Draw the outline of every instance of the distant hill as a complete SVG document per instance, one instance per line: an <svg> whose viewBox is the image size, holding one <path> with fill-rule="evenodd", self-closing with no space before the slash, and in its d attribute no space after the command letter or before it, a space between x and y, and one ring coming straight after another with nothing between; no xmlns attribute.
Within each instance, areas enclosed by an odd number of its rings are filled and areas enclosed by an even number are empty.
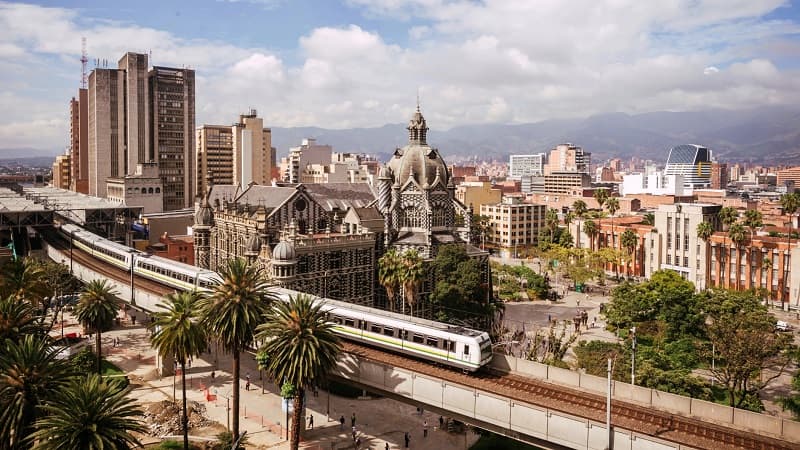
<svg viewBox="0 0 800 450"><path fill-rule="evenodd" d="M429 132L429 143L438 148L450 162L469 158L505 160L511 153L543 152L560 143L571 142L593 153L593 160L598 161L614 157L628 158L635 155L645 159L666 160L666 151L674 145L692 143L704 145L712 149L714 155L725 161L767 162L771 164L800 164L800 107L764 107L755 109L738 111L714 110L694 112L656 112L639 114L609 113L578 119L548 120L530 124L500 125L490 124L456 127L445 131L434 129ZM278 155L285 155L290 147L298 145L304 137L315 137L320 144L331 144L337 151L362 152L378 155L384 161L396 147L404 145L407 139L405 124L393 124L375 128L335 130L314 127L292 128L273 127L273 144L278 150Z"/></svg>

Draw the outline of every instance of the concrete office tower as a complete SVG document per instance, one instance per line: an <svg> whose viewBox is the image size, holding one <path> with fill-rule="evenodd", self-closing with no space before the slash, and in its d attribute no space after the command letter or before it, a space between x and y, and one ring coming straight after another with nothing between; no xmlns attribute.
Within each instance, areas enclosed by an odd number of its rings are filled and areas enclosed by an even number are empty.
<svg viewBox="0 0 800 450"><path fill-rule="evenodd" d="M650 277L653 272L660 269L672 270L678 273L683 278L694 283L698 290L705 289L710 259L708 248L702 240L697 237L697 227L702 221L710 222L715 231L721 230L721 225L717 217L722 205L702 204L698 203L690 204L677 203L668 205L661 205L655 213L654 224L659 236L658 251L653 261L646 261L646 276Z"/></svg>
<svg viewBox="0 0 800 450"><path fill-rule="evenodd" d="M509 178L517 180L521 179L524 176L542 176L544 173L544 167L546 163L546 154L542 153L537 154L521 155L511 155L509 163Z"/></svg>
<svg viewBox="0 0 800 450"><path fill-rule="evenodd" d="M196 128L197 158L196 193L201 194L208 191L207 178L211 181L213 185L234 185L233 127L220 125L204 125Z"/></svg>
<svg viewBox="0 0 800 450"><path fill-rule="evenodd" d="M79 89L77 98L73 97L70 102L70 148L69 148L71 160L70 171L70 184L69 189L80 193L88 194L88 89Z"/></svg>
<svg viewBox="0 0 800 450"><path fill-rule="evenodd" d="M195 142L195 70L160 67L156 66L151 69L148 75L149 83L149 107L152 120L150 146L153 151L163 183L163 199L165 211L187 208L193 206L196 173Z"/></svg>
<svg viewBox="0 0 800 450"><path fill-rule="evenodd" d="M105 197L107 190L105 184L108 177L123 177L135 172L138 163L152 160L153 155L149 145L149 112L147 107L148 91L147 75L148 59L147 55L128 52L119 60L117 69L95 68L89 76L88 99L88 190L91 195Z"/></svg>
<svg viewBox="0 0 800 450"><path fill-rule="evenodd" d="M125 175L125 139L126 135L123 125L125 116L124 103L124 75L122 71L115 69L96 68L89 76L88 99L88 174L88 194L99 197L106 197L106 180L110 177L120 177Z"/></svg>
<svg viewBox="0 0 800 450"><path fill-rule="evenodd" d="M263 119L258 117L256 109L251 109L248 114L240 115L239 122L233 125L233 170L235 182L245 186L251 182L261 185L267 185L271 183L272 175L272 169L275 165L275 152L271 145L271 129L263 127Z"/></svg>
<svg viewBox="0 0 800 450"><path fill-rule="evenodd" d="M573 172L588 173L589 167L591 163L591 153L585 152L581 147L575 146L569 143L564 144L560 144L550 151L545 171L545 175L557 172Z"/></svg>
<svg viewBox="0 0 800 450"><path fill-rule="evenodd" d="M329 165L332 160L332 147L329 145L317 145L315 139L303 139L301 146L290 148L288 157L282 160L281 172L284 180L293 183L300 183L300 173L301 175L307 166L314 164Z"/></svg>

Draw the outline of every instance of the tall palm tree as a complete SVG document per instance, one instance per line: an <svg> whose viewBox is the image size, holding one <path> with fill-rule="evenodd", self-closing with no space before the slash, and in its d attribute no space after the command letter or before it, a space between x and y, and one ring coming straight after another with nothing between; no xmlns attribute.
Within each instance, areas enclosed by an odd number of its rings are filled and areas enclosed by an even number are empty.
<svg viewBox="0 0 800 450"><path fill-rule="evenodd" d="M747 233L744 227L741 223L735 223L729 227L728 233L737 250L736 273L736 285L737 291L741 286L741 246L747 239Z"/></svg>
<svg viewBox="0 0 800 450"><path fill-rule="evenodd" d="M137 404L135 399L126 396L127 392L120 380L104 380L96 374L91 374L85 377L74 377L50 399L46 403L43 408L46 414L36 422L37 431L32 436L37 442L37 449L48 450L69 449L99 450L112 449L124 449L143 446L133 433L144 433L148 429L141 421L143 412Z"/></svg>
<svg viewBox="0 0 800 450"><path fill-rule="evenodd" d="M416 302L420 285L425 275L424 261L417 251L412 249L405 252L402 256L402 265L401 278L404 294L404 300L409 304L411 311L413 317L413 307Z"/></svg>
<svg viewBox="0 0 800 450"><path fill-rule="evenodd" d="M389 249L381 257L378 261L378 280L385 289L387 293L389 310L394 312L396 297L401 285L401 258L395 249Z"/></svg>
<svg viewBox="0 0 800 450"><path fill-rule="evenodd" d="M761 263L763 270L766 274L765 280L766 288L766 292L771 293L772 289L772 285L771 280L769 275L773 268L773 263L772 259L768 258L764 258Z"/></svg>
<svg viewBox="0 0 800 450"><path fill-rule="evenodd" d="M0 295L4 296L12 296L21 301L27 301L37 308L41 308L44 298L50 295L45 282L45 274L40 263L32 258L22 258L8 261L4 266L2 272L0 272Z"/></svg>
<svg viewBox="0 0 800 450"><path fill-rule="evenodd" d="M729 252L727 245L727 240L729 236L729 229L738 219L738 211L732 207L722 207L718 214L719 220L723 224L723 228L726 232L725 236L721 261L729 271L729 266L727 260L727 256Z"/></svg>
<svg viewBox="0 0 800 450"><path fill-rule="evenodd" d="M612 247L616 250L617 246L616 246L614 237L615 235L614 216L616 212L620 209L619 201L617 197L609 197L605 202L605 206L608 210L611 217L612 234L611 235L612 243ZM615 263L615 273L617 280L619 277L619 271L618 264Z"/></svg>
<svg viewBox="0 0 800 450"><path fill-rule="evenodd" d="M186 378L185 373L187 359L201 355L207 345L206 329L201 323L200 313L197 307L201 298L197 291L186 291L178 293L172 293L164 297L165 302L156 306L161 311L154 314L154 319L150 326L154 332L149 339L160 355L174 355L181 368L182 404L182 420L184 449L189 450L188 433L188 420L186 394Z"/></svg>
<svg viewBox="0 0 800 450"><path fill-rule="evenodd" d="M268 288L267 279L260 266L248 264L242 257L229 260L222 269L209 294L200 303L202 322L232 356L232 431L234 442L239 436L239 416L240 354L253 341L256 327L263 322L264 318L276 296Z"/></svg>
<svg viewBox="0 0 800 450"><path fill-rule="evenodd" d="M80 297L74 313L79 322L86 328L94 331L96 340L97 374L101 373L102 350L101 345L101 332L111 327L119 309L119 302L116 297L118 294L106 280L93 280L86 285Z"/></svg>
<svg viewBox="0 0 800 450"><path fill-rule="evenodd" d="M605 203L609 197L609 193L607 189L598 189L594 191L593 195L594 199L598 202L599 207L602 211Z"/></svg>
<svg viewBox="0 0 800 450"><path fill-rule="evenodd" d="M646 225L653 226L655 222L655 215L652 213L645 213L643 217L643 221L642 223Z"/></svg>
<svg viewBox="0 0 800 450"><path fill-rule="evenodd" d="M584 222L583 227L583 231L589 238L590 250L594 250L594 237L597 232L597 225L593 220L589 219Z"/></svg>
<svg viewBox="0 0 800 450"><path fill-rule="evenodd" d="M628 258L632 263L635 258L635 254L637 245L639 240L636 232L629 228L621 234L620 241L623 248L625 248L628 254ZM628 270L630 275L631 270Z"/></svg>
<svg viewBox="0 0 800 450"><path fill-rule="evenodd" d="M38 407L46 400L52 397L53 393L62 385L71 374L66 360L57 359L58 353L63 349L52 346L48 337L40 335L27 335L18 342L6 340L3 349L0 353L0 435L2 439L0 447L6 449L27 448L31 442L26 442L34 428L34 422L43 413ZM76 412L70 408L70 413Z"/></svg>
<svg viewBox="0 0 800 450"><path fill-rule="evenodd" d="M573 203L572 208L576 217L581 220L583 219L585 215L588 210L587 205L584 200L577 200ZM576 235L577 239L576 240L576 247L580 249L580 241L581 231L578 227Z"/></svg>
<svg viewBox="0 0 800 450"><path fill-rule="evenodd" d="M328 372L334 368L342 348L338 336L333 332L334 325L326 320L326 313L321 309L322 303L313 301L308 295L301 294L290 297L289 302L276 302L267 315L266 322L258 327L257 339L266 343L259 353L266 353L266 370L272 379L289 383L295 388L293 402L293 417L291 437L291 449L298 449L305 390L309 387L319 385L326 377Z"/></svg>
<svg viewBox="0 0 800 450"><path fill-rule="evenodd" d="M549 239L550 243L554 243L554 235L559 223L558 211L554 208L550 208L546 211L545 220L545 225L548 230L549 234Z"/></svg>
<svg viewBox="0 0 800 450"><path fill-rule="evenodd" d="M787 240L788 248L791 249L791 243L794 221L793 216L800 208L800 194L796 193L789 193L781 196L780 203L784 213L789 215L790 223L789 232L787 236ZM783 281L779 282L781 305L781 309L784 309L786 297L786 287L789 275L789 264L784 264L784 270Z"/></svg>
<svg viewBox="0 0 800 450"><path fill-rule="evenodd" d="M754 264L753 258L752 245L755 233L757 229L763 226L763 217L761 212L757 210L746 210L742 221L743 225L749 229L750 233L749 237L751 244L747 249L747 263L748 267L752 268ZM751 274L751 280L752 278L752 272Z"/></svg>
<svg viewBox="0 0 800 450"><path fill-rule="evenodd" d="M703 221L698 224L696 230L697 237L702 240L703 240L706 245L706 257L704 258L706 266L705 272L709 277L709 272L711 256L709 249L710 249L710 239L714 232L713 225L707 221ZM717 264L721 264L721 262L717 260ZM717 284L721 282L721 280L717 280ZM724 270L720 273L724 274Z"/></svg>
<svg viewBox="0 0 800 450"><path fill-rule="evenodd" d="M8 339L14 342L19 342L24 336L33 334L44 333L35 317L36 312L34 308L26 302L18 301L14 296L0 297L0 342L4 342Z"/></svg>

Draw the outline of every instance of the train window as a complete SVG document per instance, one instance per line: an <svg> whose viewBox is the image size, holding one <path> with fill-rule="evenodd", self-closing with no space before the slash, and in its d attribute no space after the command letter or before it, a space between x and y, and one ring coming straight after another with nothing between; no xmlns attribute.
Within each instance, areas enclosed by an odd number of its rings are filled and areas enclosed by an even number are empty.
<svg viewBox="0 0 800 450"><path fill-rule="evenodd" d="M426 337L426 345L439 348L438 347L438 339L430 337Z"/></svg>
<svg viewBox="0 0 800 450"><path fill-rule="evenodd" d="M449 349L450 352L455 352L455 342L451 341L449 341L447 342Z"/></svg>
<svg viewBox="0 0 800 450"><path fill-rule="evenodd" d="M417 334L413 334L412 339L413 342L418 343L423 343L424 341L424 339L422 335Z"/></svg>
<svg viewBox="0 0 800 450"><path fill-rule="evenodd" d="M337 316L333 316L332 320L333 322L338 324L342 324L342 320L341 318Z"/></svg>
<svg viewBox="0 0 800 450"><path fill-rule="evenodd" d="M387 336L394 336L394 333L393 328L387 327L383 327L383 334Z"/></svg>
<svg viewBox="0 0 800 450"><path fill-rule="evenodd" d="M355 327L355 321L352 319L345 319L344 322L345 326L354 327Z"/></svg>
<svg viewBox="0 0 800 450"><path fill-rule="evenodd" d="M464 348L464 355L467 356L469 355L469 351L470 347L467 345L465 345Z"/></svg>
<svg viewBox="0 0 800 450"><path fill-rule="evenodd" d="M373 324L370 329L372 332L377 333L381 333L381 327L378 325Z"/></svg>

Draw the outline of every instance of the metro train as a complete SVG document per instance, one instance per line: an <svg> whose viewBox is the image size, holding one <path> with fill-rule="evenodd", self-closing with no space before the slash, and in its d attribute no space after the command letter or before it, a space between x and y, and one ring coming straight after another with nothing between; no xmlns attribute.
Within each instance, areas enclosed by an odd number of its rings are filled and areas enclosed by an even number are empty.
<svg viewBox="0 0 800 450"><path fill-rule="evenodd" d="M331 299L320 299L330 321L334 323L334 331L345 339L358 342L472 372L476 371L492 360L492 350L490 336L485 332L414 317ZM74 225L66 224L61 226L61 233L67 238L72 240L72 245L100 259L127 271L131 270L132 259L136 275L157 281L180 290L195 289L206 292L219 278L215 272L147 254L103 238ZM296 291L273 286L272 291L283 301L288 301L289 296L300 294Z"/></svg>

